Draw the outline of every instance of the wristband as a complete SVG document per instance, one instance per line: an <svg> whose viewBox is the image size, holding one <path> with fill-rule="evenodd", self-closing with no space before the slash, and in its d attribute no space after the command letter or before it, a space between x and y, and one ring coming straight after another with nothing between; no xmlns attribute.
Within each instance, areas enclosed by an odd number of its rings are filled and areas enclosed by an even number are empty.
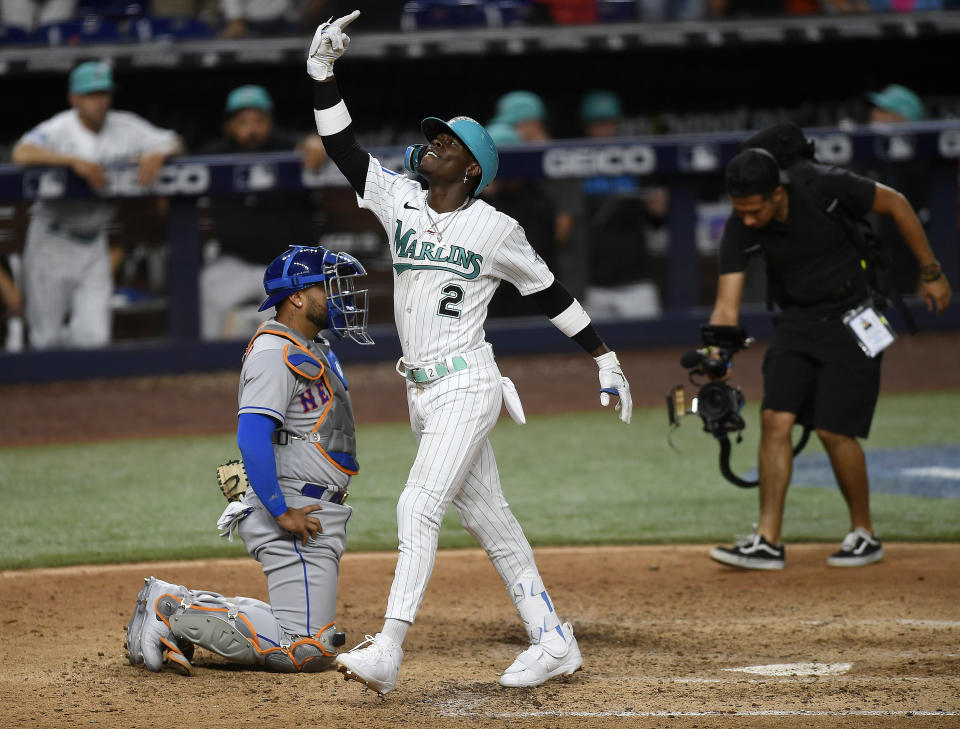
<svg viewBox="0 0 960 729"><path fill-rule="evenodd" d="M615 351L609 351L594 358L599 368L610 368L619 367L620 364Z"/></svg>
<svg viewBox="0 0 960 729"><path fill-rule="evenodd" d="M930 283L938 280L943 276L943 272L939 262L935 261L931 263L920 267L920 272L921 278L924 283Z"/></svg>

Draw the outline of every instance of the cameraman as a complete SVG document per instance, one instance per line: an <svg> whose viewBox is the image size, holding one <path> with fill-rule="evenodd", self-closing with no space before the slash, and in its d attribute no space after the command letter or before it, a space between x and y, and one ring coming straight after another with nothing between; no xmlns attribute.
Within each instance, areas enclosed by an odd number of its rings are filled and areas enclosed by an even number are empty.
<svg viewBox="0 0 960 729"><path fill-rule="evenodd" d="M726 167L725 185L735 210L726 223L719 250L719 278L717 296L710 324L735 325L738 321L749 255L762 252L766 259L769 298L781 309L774 319L774 335L763 361L764 390L758 464L760 499L760 519L754 535L730 547L717 547L709 553L714 560L745 569L783 569L784 561L781 529L785 498L792 470L791 430L795 422L815 429L829 457L833 472L850 512L851 528L840 549L826 560L830 566L863 566L883 559L883 550L872 529L865 457L857 438L867 438L879 392L881 355L870 359L861 349L853 332L842 321L844 313L870 300L870 292L850 225L836 214L837 203L856 219L872 213L890 216L920 265L923 295L929 309L939 313L950 303L951 288L932 252L923 229L908 201L896 190L841 169L815 163L811 154L795 156L783 174L775 156L758 145L776 131L796 136L812 151L799 128L792 124L759 133L742 144L741 151Z"/></svg>

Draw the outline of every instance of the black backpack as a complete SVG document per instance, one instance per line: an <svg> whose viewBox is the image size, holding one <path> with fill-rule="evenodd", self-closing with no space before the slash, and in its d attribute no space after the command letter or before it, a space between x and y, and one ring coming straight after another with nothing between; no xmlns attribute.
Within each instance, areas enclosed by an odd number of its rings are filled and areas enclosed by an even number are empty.
<svg viewBox="0 0 960 729"><path fill-rule="evenodd" d="M911 313L906 307L900 294L887 284L887 276L892 263L892 252L876 235L870 222L866 217L856 215L843 206L838 198L824 200L826 212L840 221L847 230L847 239L853 243L861 257L861 269L865 279L865 284L876 307L883 310L888 302L897 308L911 334L916 333L917 326ZM753 148L761 148L773 155L781 169L789 176L790 168L803 161L815 162L815 141L806 139L801 128L793 122L782 122L759 131L741 143L740 151Z"/></svg>

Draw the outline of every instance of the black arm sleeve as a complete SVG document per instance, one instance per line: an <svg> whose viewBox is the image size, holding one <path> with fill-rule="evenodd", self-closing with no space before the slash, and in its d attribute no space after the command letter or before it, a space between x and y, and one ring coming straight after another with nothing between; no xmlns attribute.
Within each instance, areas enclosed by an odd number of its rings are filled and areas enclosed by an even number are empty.
<svg viewBox="0 0 960 729"><path fill-rule="evenodd" d="M543 313L549 318L553 318L557 316L574 303L574 298L559 280L554 279L554 282L548 288L529 295L536 303Z"/></svg>
<svg viewBox="0 0 960 729"><path fill-rule="evenodd" d="M551 319L557 316L567 309L575 300L562 283L555 279L553 284L548 288L530 295L544 314ZM587 352L592 354L598 349L605 346L592 324L588 324L580 331L571 338Z"/></svg>
<svg viewBox="0 0 960 729"><path fill-rule="evenodd" d="M351 123L344 129L334 134L321 137L327 154L334 162L360 197L363 195L370 156L357 142ZM314 83L314 109L318 111L331 108L342 100L335 78L329 81Z"/></svg>

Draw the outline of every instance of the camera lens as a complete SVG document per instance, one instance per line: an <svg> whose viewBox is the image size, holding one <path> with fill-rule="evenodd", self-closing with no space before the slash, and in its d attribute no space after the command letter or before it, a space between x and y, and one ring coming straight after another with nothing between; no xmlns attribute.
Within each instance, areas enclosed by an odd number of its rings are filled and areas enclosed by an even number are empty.
<svg viewBox="0 0 960 729"><path fill-rule="evenodd" d="M721 420L736 410L734 389L724 383L714 382L706 385L701 389L698 395L698 411L702 418L712 421Z"/></svg>

